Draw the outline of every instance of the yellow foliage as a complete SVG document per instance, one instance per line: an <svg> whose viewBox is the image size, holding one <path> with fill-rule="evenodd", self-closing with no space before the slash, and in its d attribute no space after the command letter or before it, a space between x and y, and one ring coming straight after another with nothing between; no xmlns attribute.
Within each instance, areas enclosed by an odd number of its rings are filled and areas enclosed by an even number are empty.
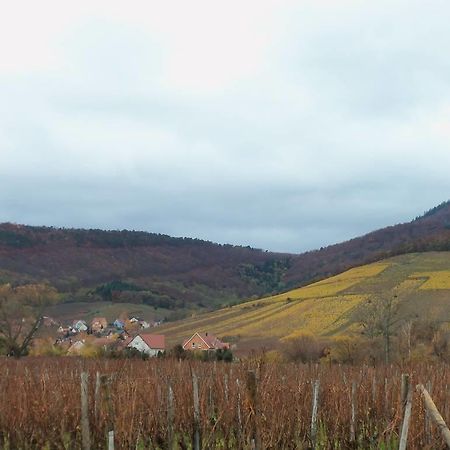
<svg viewBox="0 0 450 450"><path fill-rule="evenodd" d="M391 264L385 263L375 263L366 265L354 268L332 277L326 279L314 284L327 284L343 280L356 280L361 281L361 279L369 278L374 277L382 273Z"/></svg>
<svg viewBox="0 0 450 450"><path fill-rule="evenodd" d="M300 334L308 333L318 335L324 334L331 331L341 325L345 320L345 314L367 297L358 295L343 296L309 299L276 304L261 308L257 311L251 313L250 319L245 312L239 316L239 321L228 322L219 324L220 331L224 332L226 327L227 334L238 335L260 335L282 337L296 337Z"/></svg>
<svg viewBox="0 0 450 450"><path fill-rule="evenodd" d="M438 317L443 308L443 303L440 299L445 297L445 293L439 292L431 293L423 290L430 289L450 289L449 253L432 255L427 254L399 256L388 260L355 268L321 281L280 294L260 299L256 299L180 322L165 325L163 330L172 342L181 342L196 331L209 331L219 336L234 336L238 346L261 341L265 345L270 345L306 334L313 334L319 339L343 334L356 335L361 332L361 326L353 312L363 302L372 297L393 291L400 299L415 302L419 298L431 297L429 302L418 302L418 307L432 317ZM375 345L372 341L370 345L364 344L364 358L376 360L383 353L382 342ZM344 342L338 342L340 346L344 346Z"/></svg>
<svg viewBox="0 0 450 450"><path fill-rule="evenodd" d="M97 346L96 346L91 343L86 343L79 351L79 355L85 357L96 357L100 355L101 351L101 349Z"/></svg>
<svg viewBox="0 0 450 450"><path fill-rule="evenodd" d="M38 339L34 340L33 344L30 350L30 356L60 356L65 354L65 349L60 346L54 344L54 339L50 338L45 339Z"/></svg>
<svg viewBox="0 0 450 450"><path fill-rule="evenodd" d="M364 358L364 340L360 337L340 336L336 336L331 340L330 345L330 352L329 357L332 361L341 363L352 364L359 362Z"/></svg>
<svg viewBox="0 0 450 450"><path fill-rule="evenodd" d="M421 285L419 289L424 290L439 289L450 290L450 270L446 270L442 271L428 272L416 273L411 276L417 278L426 278L427 280Z"/></svg>
<svg viewBox="0 0 450 450"><path fill-rule="evenodd" d="M389 264L374 263L365 266L354 268L340 274L301 288L296 289L274 296L268 297L259 301L265 303L274 301L281 302L289 299L293 300L313 298L321 298L334 296L359 283L365 279L377 276L387 268Z"/></svg>
<svg viewBox="0 0 450 450"><path fill-rule="evenodd" d="M265 355L266 361L272 363L278 363L283 361L283 356L278 352L280 351L272 350L265 353Z"/></svg>

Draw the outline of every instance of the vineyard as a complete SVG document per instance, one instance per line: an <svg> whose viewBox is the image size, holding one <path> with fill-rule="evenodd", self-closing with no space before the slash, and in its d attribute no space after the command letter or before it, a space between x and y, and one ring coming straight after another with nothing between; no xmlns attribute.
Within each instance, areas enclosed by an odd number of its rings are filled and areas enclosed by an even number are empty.
<svg viewBox="0 0 450 450"><path fill-rule="evenodd" d="M28 358L21 360L2 359L0 367L0 448L5 449L103 449L110 445L117 449L186 449L190 448L219 449L261 449L328 448L398 449L405 404L402 390L403 372L410 375L411 413L407 449L428 449L445 448L439 432L425 411L422 396L414 387L421 382L426 387L445 420L449 417L448 387L450 382L448 367L443 365L404 367L351 367L323 365L301 366L265 363L263 359L251 359L245 362L230 364L166 360L96 360L68 358Z"/></svg>
<svg viewBox="0 0 450 450"><path fill-rule="evenodd" d="M245 354L253 349L265 347L278 350L282 348L282 343L306 333L316 336L333 337L359 330L358 312L364 303L376 297L379 292L387 292L396 287L402 287L408 293L401 305L401 315L405 317L419 317L439 321L450 314L448 298L450 293L450 253L405 255L354 268L340 274L306 286L268 297L250 300L246 302L203 314L193 315L183 320L165 323L161 330L170 345L181 342L198 330L207 330L237 345L238 352Z"/></svg>

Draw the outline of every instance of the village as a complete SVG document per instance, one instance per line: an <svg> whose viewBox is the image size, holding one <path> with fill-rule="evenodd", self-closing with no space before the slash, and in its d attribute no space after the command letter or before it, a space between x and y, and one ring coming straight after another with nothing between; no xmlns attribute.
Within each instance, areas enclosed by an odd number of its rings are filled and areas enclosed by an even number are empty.
<svg viewBox="0 0 450 450"><path fill-rule="evenodd" d="M70 325L63 325L49 317L43 317L43 328L55 330L56 338L51 333L47 333L47 337L36 339L32 351L35 355L47 353L50 345L52 354L72 356L140 356L144 358L164 356L170 349L176 353L187 352L205 353L212 353L219 351L230 351L230 344L222 341L207 331L197 332L175 345L172 349L167 347L165 335L149 331L160 326L163 320L149 321L134 317L129 318L122 316L109 323L105 317L95 317L90 321L79 319L73 320Z"/></svg>

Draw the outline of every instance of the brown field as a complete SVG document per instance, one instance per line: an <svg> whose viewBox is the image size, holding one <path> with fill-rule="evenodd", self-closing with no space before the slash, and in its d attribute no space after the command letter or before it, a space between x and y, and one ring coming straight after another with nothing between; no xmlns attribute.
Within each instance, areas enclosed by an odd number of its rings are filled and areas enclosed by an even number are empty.
<svg viewBox="0 0 450 450"><path fill-rule="evenodd" d="M167 360L98 360L67 358L27 358L16 360L3 358L0 362L0 449L81 449L80 406L80 373L89 372L89 418L92 449L106 448L106 435L109 428L115 429L115 449L150 449L191 448L196 425L193 395L193 372L199 379L199 408L198 427L202 449L250 449L252 439L264 449L311 448L312 385L316 379L320 381L316 448L325 449L332 448L389 449L398 447L398 436L402 420L400 389L401 373L411 373L413 387L418 383L428 384L433 398L445 419L449 419L450 407L447 394L450 381L450 369L444 365L403 367L348 367L326 364L305 366L266 363L262 357L230 364ZM408 449L434 449L443 447L438 431L426 418L421 398L414 390L411 422L408 443ZM96 393L96 372L111 376L110 388L111 402L107 401L108 391L102 388ZM354 440L351 439L351 391L355 384L355 401ZM251 386L252 373L256 378L256 393ZM173 391L173 408L169 401L169 386Z"/></svg>

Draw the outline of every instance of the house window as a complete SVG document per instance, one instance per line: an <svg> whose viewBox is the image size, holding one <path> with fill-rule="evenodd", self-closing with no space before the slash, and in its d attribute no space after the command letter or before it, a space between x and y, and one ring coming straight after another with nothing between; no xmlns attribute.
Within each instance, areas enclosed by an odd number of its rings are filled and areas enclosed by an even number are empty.
<svg viewBox="0 0 450 450"><path fill-rule="evenodd" d="M195 348L195 342L192 342L192 348Z"/></svg>

